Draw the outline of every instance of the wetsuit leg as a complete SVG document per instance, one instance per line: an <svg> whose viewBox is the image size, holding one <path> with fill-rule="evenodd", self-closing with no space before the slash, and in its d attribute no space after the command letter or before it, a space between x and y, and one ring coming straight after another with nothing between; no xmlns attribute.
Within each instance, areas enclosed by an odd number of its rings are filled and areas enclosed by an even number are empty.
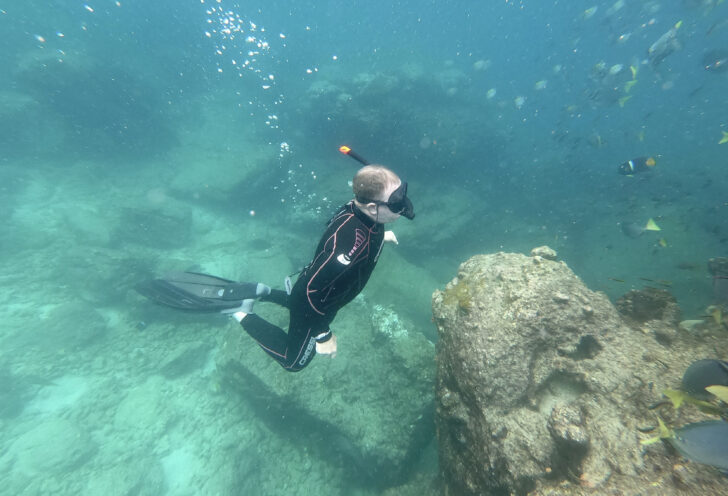
<svg viewBox="0 0 728 496"><path fill-rule="evenodd" d="M315 329L303 319L297 319L292 316L288 334L277 326L271 324L255 314L248 314L240 323L251 337L257 341L259 345L287 371L296 372L302 370L311 360L315 355L315 336L322 332Z"/></svg>

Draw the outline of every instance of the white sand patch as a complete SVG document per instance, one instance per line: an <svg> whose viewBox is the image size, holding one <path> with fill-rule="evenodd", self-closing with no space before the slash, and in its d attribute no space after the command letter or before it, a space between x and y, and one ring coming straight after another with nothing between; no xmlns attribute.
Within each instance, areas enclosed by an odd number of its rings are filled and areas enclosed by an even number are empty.
<svg viewBox="0 0 728 496"><path fill-rule="evenodd" d="M198 457L193 453L189 447L183 447L173 451L161 459L161 463L163 468L168 490L168 494L177 496L197 494L194 483L195 474L202 472L203 467Z"/></svg>
<svg viewBox="0 0 728 496"><path fill-rule="evenodd" d="M34 399L26 406L25 413L37 413L44 414L53 413L72 408L87 391L89 387L87 378L77 376L67 375L55 380L52 385L42 387Z"/></svg>
<svg viewBox="0 0 728 496"><path fill-rule="evenodd" d="M26 476L46 476L50 473L57 474L75 469L87 461L95 449L85 432L79 429L77 425L64 419L52 419L47 422L39 424L15 440L2 458L9 458L14 461L13 471Z"/></svg>

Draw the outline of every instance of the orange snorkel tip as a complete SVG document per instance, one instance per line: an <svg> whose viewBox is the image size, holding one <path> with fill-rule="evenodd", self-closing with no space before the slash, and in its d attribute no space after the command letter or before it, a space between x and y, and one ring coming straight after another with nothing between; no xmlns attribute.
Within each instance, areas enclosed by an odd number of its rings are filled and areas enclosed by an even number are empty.
<svg viewBox="0 0 728 496"><path fill-rule="evenodd" d="M339 151L344 154L354 159L364 165L369 165L369 162L355 152L349 147L345 145L339 146Z"/></svg>

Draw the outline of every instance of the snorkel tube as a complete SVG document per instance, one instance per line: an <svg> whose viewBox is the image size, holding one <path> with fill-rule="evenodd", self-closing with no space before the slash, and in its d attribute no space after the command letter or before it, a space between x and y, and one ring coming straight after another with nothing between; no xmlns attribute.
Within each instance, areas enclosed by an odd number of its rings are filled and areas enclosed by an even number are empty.
<svg viewBox="0 0 728 496"><path fill-rule="evenodd" d="M339 149L341 153L350 157L362 164L366 166L366 165L370 165L370 162L365 159L355 152L349 147L343 144Z"/></svg>

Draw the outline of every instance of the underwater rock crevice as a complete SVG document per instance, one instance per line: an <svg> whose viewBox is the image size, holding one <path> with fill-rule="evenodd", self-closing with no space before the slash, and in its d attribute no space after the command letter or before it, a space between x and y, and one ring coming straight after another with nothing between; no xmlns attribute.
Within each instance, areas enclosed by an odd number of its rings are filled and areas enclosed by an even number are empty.
<svg viewBox="0 0 728 496"><path fill-rule="evenodd" d="M583 334L575 345L565 347L561 347L556 350L558 354L576 361L595 358L603 348L603 347L595 337L591 334Z"/></svg>

